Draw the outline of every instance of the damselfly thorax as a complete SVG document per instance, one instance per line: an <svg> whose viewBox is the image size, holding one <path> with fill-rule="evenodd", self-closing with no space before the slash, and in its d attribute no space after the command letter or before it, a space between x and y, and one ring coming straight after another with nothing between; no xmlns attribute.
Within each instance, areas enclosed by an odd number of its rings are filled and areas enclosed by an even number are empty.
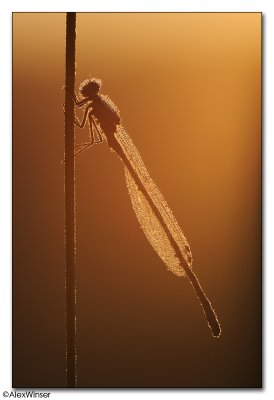
<svg viewBox="0 0 274 400"><path fill-rule="evenodd" d="M187 276L192 285L201 304L208 323L214 337L219 337L221 333L221 328L213 308L201 287L199 282L192 269L192 256L189 243L160 191L153 181L148 172L137 149L121 123L120 113L118 109L108 96L100 94L101 82L97 79L91 79L83 82L79 89L84 99L78 100L74 93L74 101L79 107L86 106L81 123L75 116L75 124L81 128L89 121L89 129L90 141L79 145L80 149L74 154L77 155L93 145L102 142L105 137L109 145L117 154L124 163L126 181L133 208L144 233L152 246L169 270L178 276Z"/></svg>
<svg viewBox="0 0 274 400"><path fill-rule="evenodd" d="M116 141L114 139L114 135L117 129L117 126L121 124L121 120L119 111L117 108L108 97L97 93L90 98L78 101L75 95L75 103L79 106L86 105L85 111L81 122L75 117L74 123L81 128L84 127L87 121L89 122L89 142L78 145L76 147L83 147L75 153L78 154L93 144L102 142L104 136L111 147L115 146Z"/></svg>

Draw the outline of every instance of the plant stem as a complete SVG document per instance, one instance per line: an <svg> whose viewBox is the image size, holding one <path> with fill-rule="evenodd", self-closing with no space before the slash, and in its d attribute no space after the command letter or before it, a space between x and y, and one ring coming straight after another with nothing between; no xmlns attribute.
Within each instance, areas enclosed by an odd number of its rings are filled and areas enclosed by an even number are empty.
<svg viewBox="0 0 274 400"><path fill-rule="evenodd" d="M76 371L76 290L75 272L76 252L76 227L75 210L76 206L75 197L75 169L74 146L75 141L74 122L74 104L72 94L74 93L75 79L75 51L76 29L76 13L67 13L66 20L66 60L65 83L65 177L65 184L64 188L65 194L65 242L66 264L66 371L67 387L76 387L77 380Z"/></svg>

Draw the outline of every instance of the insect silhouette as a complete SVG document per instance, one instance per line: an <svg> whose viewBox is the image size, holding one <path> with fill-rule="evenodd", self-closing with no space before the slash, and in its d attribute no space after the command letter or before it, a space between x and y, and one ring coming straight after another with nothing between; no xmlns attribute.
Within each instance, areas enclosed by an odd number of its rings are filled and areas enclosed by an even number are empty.
<svg viewBox="0 0 274 400"><path fill-rule="evenodd" d="M169 270L178 276L186 276L189 280L203 309L206 319L214 337L219 337L221 333L221 328L214 310L192 269L192 256L189 244L161 193L149 175L139 153L122 124L119 110L109 97L100 93L101 82L98 78L86 79L80 86L79 90L82 98L78 99L75 93L73 93L74 102L79 107L86 106L81 123L75 116L74 123L82 129L89 121L89 142L83 143L76 147L80 148L75 152L76 156L91 146L106 140L111 149L116 152L124 164L126 181L133 208L140 224L147 238L152 246Z"/></svg>

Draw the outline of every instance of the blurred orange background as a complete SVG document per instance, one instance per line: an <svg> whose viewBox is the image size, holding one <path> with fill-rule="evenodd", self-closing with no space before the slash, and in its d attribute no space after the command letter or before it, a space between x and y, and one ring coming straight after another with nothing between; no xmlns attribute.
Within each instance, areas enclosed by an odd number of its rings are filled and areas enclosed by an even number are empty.
<svg viewBox="0 0 274 400"><path fill-rule="evenodd" d="M222 336L216 340L211 336L201 308L188 281L169 272L145 238L132 209L127 191L122 164L105 143L81 154L76 164L77 230L77 321L78 387L261 387L261 13L81 13L77 16L76 87L87 77L97 77L103 80L102 92L109 95L120 109L124 126L139 150L152 177L164 195L190 243L194 259L193 268L217 313L223 329ZM65 34L65 13L14 13L13 18L13 387L65 387L65 334L64 167L60 164L64 154L64 118L62 107L64 98ZM88 131L76 130L78 144L88 138Z"/></svg>

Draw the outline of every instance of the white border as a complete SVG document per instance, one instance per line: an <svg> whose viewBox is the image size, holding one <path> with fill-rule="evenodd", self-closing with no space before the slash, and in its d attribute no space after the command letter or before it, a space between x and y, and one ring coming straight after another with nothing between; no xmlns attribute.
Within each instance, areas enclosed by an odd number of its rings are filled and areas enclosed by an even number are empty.
<svg viewBox="0 0 274 400"><path fill-rule="evenodd" d="M22 1L10 0L8 4L2 5L2 8L8 11L20 12L21 11L29 12L36 11L63 11L75 11L79 12L94 11L147 11L145 12L152 11L202 11L260 11L263 9L269 8L269 1L265 0L194 0L190 1L184 0L156 0L105 0L97 1L91 0L87 1L63 0L62 1L58 0L28 0Z"/></svg>
<svg viewBox="0 0 274 400"><path fill-rule="evenodd" d="M95 398L105 398L110 396L114 399L125 397L159 398L173 397L196 398L202 396L205 400L213 398L226 397L236 399L274 398L274 380L273 376L274 366L274 334L273 323L274 313L271 307L274 303L273 296L274 275L273 271L274 265L272 240L274 223L274 182L273 178L274 144L273 116L274 112L274 61L273 57L274 45L274 9L272 0L198 0L179 1L171 0L126 0L122 1L62 0L25 0L9 0L0 2L0 39L1 119L1 139L0 174L1 189L0 196L1 250L1 276L0 280L1 312L0 347L1 362L0 385L0 396L4 390L11 391L11 16L12 12L75 11L161 11L226 12L259 11L263 12L264 38L264 97L264 168L265 175L264 186L264 323L264 390L258 390L148 390L136 391L118 390L112 391L76 390L52 390L51 398L62 398L84 396L91 396Z"/></svg>

